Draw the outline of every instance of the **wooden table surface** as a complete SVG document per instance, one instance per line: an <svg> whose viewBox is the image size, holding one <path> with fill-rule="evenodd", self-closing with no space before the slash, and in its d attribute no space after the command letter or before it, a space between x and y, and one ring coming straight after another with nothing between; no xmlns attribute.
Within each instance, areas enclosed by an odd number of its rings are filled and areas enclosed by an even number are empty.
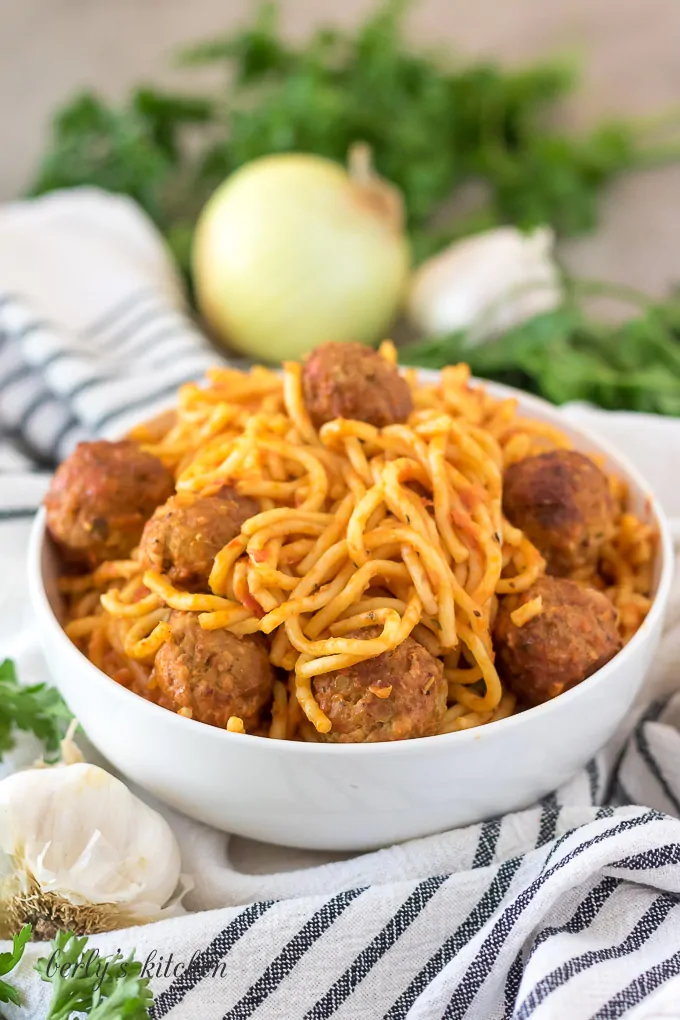
<svg viewBox="0 0 680 1020"><path fill-rule="evenodd" d="M172 70L168 57L179 45L217 33L245 18L256 0L0 0L0 201L18 195L29 180L43 143L51 110L76 90L92 86L113 97L121 97L128 86L144 81L184 87L209 82L208 74ZM583 63L583 88L563 115L575 127L592 123L603 115L642 115L680 104L680 0L420 0L409 17L409 31L415 42L448 42L462 55L496 57L512 65L561 52L580 53ZM659 294L680 279L680 166L634 175L617 183L605 200L599 235L569 243L565 255L580 273L630 283ZM350 25L374 6L370 0L281 0L283 23L290 34L298 37L323 20Z"/></svg>

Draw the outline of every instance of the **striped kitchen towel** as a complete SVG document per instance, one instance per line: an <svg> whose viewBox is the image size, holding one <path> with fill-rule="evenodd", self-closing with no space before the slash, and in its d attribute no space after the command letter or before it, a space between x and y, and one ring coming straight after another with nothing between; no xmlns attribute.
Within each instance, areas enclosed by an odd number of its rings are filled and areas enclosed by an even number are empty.
<svg viewBox="0 0 680 1020"><path fill-rule="evenodd" d="M143 414L166 406L180 383L197 378L219 358L188 318L180 282L159 236L130 200L86 189L53 194L29 203L15 203L0 209L0 436L0 471L26 464L26 460L49 465L68 454L78 440L96 435L119 435Z"/></svg>
<svg viewBox="0 0 680 1020"><path fill-rule="evenodd" d="M562 789L527 811L348 859L269 848L216 832L165 809L182 848L184 870L194 879L186 916L93 938L100 953L134 950L152 979L155 1020L327 1020L463 1020L567 1020L680 1017L680 695L674 695L680 651L680 586L676 586L661 648L635 725ZM12 657L26 682L46 678L27 598L24 559L32 516L44 490L48 468L82 437L117 434L142 415L161 409L179 383L200 376L215 356L187 318L176 276L153 228L128 201L87 189L0 209L0 422L5 440L0 455L0 657ZM578 410L572 412L625 447L661 494L670 513L679 516L680 491L668 483L668 466L680 458L680 423ZM31 967L46 948L31 945L17 974L24 1005L3 1007L8 1017L38 1019L46 1014L48 991ZM26 737L2 766L5 772L34 760L36 749Z"/></svg>

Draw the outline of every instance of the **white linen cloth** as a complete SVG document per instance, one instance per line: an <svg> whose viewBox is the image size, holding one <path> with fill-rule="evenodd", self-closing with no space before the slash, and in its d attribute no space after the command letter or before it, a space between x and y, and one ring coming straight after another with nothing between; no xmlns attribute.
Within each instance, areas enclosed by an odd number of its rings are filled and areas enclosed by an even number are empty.
<svg viewBox="0 0 680 1020"><path fill-rule="evenodd" d="M622 753L606 748L582 773L531 810L372 853L344 859L266 847L226 836L165 809L181 845L184 871L195 881L186 916L94 938L100 952L134 949L153 975L154 1016L206 1020L214 1018L388 1020L569 1018L680 1017L680 695L675 695L680 647L680 585L675 588L662 647L645 692L642 714ZM187 319L176 275L154 229L129 201L84 189L0 209L0 420L4 433L0 464L0 658L13 657L23 681L34 682L50 676L38 649L26 592L24 557L31 519L47 480L36 468L66 454L83 435L114 434L166 402L170 391L217 359ZM661 494L669 514L680 517L680 492L672 469L680 457L680 422L641 416L611 415L577 407L566 410L624 448ZM44 1017L49 990L31 968L45 946L30 946L15 979L25 998L22 1007L3 1007L9 1017ZM23 736L3 767L5 771L34 760L36 746Z"/></svg>

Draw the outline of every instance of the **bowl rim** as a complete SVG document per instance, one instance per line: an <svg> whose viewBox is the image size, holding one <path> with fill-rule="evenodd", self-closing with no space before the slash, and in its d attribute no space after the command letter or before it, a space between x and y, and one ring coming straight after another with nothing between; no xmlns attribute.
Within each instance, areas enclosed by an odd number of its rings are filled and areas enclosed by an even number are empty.
<svg viewBox="0 0 680 1020"><path fill-rule="evenodd" d="M673 575L673 544L667 518L657 498L635 466L606 440L600 438L579 424L566 419L563 424L585 450L590 447L604 454L626 474L647 505L659 531L660 568L657 586L650 612L626 646L602 667L584 681L554 699L485 726L444 734L393 741L354 743L332 743L280 740L249 734L237 734L171 712L126 689L93 664L68 638L48 600L42 569L43 550L48 539L45 523L45 509L41 506L32 525L28 553L29 596L39 624L48 628L67 655L92 674L92 683L106 685L111 694L138 711L148 713L149 722L165 720L167 727L178 727L178 734L200 725L205 740L234 742L241 741L244 747L261 748L264 754L344 756L400 754L420 754L429 747L443 750L446 741L460 747L466 742L503 737L504 733L531 720L547 719L560 712L560 708L582 696L583 691L603 684L647 641L665 613ZM560 408L538 397L499 383L473 378L470 382L486 387L494 396L516 398L523 410L535 407L538 414L559 424L561 415ZM426 381L436 380L440 373L434 370L419 369L419 376Z"/></svg>

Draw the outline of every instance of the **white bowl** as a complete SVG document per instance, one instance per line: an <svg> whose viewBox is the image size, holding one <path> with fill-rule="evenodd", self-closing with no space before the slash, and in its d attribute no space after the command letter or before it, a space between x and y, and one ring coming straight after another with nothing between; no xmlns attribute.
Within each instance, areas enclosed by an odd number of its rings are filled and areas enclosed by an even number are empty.
<svg viewBox="0 0 680 1020"><path fill-rule="evenodd" d="M580 450L605 453L607 465L629 481L633 510L649 508L660 533L654 603L645 622L627 646L596 674L551 702L481 728L433 737L371 744L317 744L284 741L234 734L178 716L127 691L91 664L66 637L59 622L60 602L56 586L58 564L46 538L44 512L37 515L28 556L31 597L46 658L58 687L94 745L123 774L185 814L225 831L280 845L338 851L367 850L469 824L529 805L573 776L608 740L628 714L657 648L672 577L672 544L662 511L639 474L605 444L567 423L552 405L501 386L486 384L493 395L518 397L523 414L560 426Z"/></svg>

